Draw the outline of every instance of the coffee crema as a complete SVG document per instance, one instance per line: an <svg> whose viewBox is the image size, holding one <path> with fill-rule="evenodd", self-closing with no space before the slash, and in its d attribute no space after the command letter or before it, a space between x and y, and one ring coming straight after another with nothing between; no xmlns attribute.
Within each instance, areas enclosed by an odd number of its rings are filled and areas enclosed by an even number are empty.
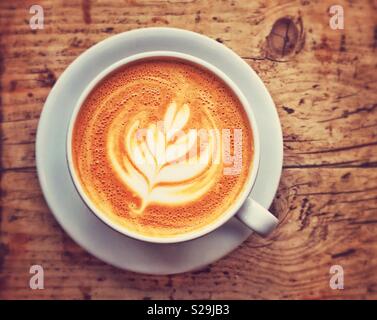
<svg viewBox="0 0 377 320"><path fill-rule="evenodd" d="M248 179L253 159L253 135L247 116L239 100L222 80L210 72L190 63L174 59L156 58L133 63L117 69L98 84L87 97L77 116L72 135L72 152L75 171L84 190L95 206L114 222L142 235L160 237L176 236L197 230L212 223L228 210L236 202ZM235 169L237 152L240 166Z"/></svg>

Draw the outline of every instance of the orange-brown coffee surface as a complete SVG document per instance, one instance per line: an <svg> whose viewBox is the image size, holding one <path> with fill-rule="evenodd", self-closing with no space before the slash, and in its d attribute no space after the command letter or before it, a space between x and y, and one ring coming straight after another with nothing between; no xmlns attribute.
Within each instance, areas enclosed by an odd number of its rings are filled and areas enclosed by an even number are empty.
<svg viewBox="0 0 377 320"><path fill-rule="evenodd" d="M252 130L241 104L228 87L213 74L193 65L179 61L162 59L141 62L123 67L105 78L89 95L80 110L73 130L72 147L75 170L85 192L95 206L112 220L131 230L147 236L169 237L197 230L213 222L235 203L248 179L253 155ZM235 166L237 150L241 152L241 166Z"/></svg>

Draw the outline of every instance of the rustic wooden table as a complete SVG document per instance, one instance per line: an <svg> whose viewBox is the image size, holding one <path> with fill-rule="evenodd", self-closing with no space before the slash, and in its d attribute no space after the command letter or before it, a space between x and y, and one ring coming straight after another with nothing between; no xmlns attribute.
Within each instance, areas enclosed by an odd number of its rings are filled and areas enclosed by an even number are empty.
<svg viewBox="0 0 377 320"><path fill-rule="evenodd" d="M0 298L50 299L55 298L95 299L100 298L140 299L159 298L167 299L208 298L272 299L282 298L377 298L377 12L377 1L335 1L344 7L344 30L334 30L329 26L331 1L166 0L92 1L7 1L0 1L1 150L0 281ZM234 252L200 272L171 276L147 276L119 270L92 257L72 241L56 222L45 203L37 178L35 166L35 136L39 116L48 93L56 80L69 63L90 46L113 34L146 26L166 26L183 28L205 34L231 48L247 61L262 78L274 98L283 128L285 153L283 176L272 210L279 216L282 225L269 237L264 239L253 235ZM45 273L45 290L29 289L29 267L34 264L43 265ZM31 30L29 7L36 2L44 8L44 30ZM329 285L331 265L342 265L344 272L344 290L332 290Z"/></svg>

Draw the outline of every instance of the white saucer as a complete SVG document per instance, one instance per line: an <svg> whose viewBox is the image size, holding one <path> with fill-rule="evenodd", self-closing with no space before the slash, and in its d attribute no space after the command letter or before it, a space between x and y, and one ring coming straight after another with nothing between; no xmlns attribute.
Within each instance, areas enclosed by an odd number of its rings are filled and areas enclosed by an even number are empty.
<svg viewBox="0 0 377 320"><path fill-rule="evenodd" d="M65 71L58 80L49 95L42 112L37 132L36 155L38 175L45 198L51 210L62 227L79 245L98 258L117 267L137 272L151 274L173 274L199 269L221 258L236 248L250 235L251 231L235 218L210 234L195 240L177 244L150 244L129 238L111 229L92 214L79 197L73 184L68 170L65 151L65 142L69 118L79 96L90 81L105 68L124 57L146 51L168 50L181 52L196 56L216 66L228 75L241 89L253 108L260 132L261 152L260 166L257 179L251 194L254 199L267 208L271 204L278 186L282 168L283 148L281 127L274 103L263 83L253 70L238 56L224 45L204 36L184 30L168 28L147 28L123 33L109 38L90 48L77 58Z"/></svg>

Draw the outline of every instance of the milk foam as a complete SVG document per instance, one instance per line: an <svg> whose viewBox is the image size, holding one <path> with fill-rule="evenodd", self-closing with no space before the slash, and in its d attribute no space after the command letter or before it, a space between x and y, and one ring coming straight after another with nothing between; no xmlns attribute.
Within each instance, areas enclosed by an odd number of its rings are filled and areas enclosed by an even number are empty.
<svg viewBox="0 0 377 320"><path fill-rule="evenodd" d="M221 145L219 139L219 134L214 134L214 130L209 131L208 139L199 154L190 151L194 147L195 152L199 138L196 130L182 131L187 125L190 115L190 108L188 104L178 106L174 100L168 106L161 126L152 122L145 131L139 128L143 114L138 114L130 120L131 125L124 131L118 130L115 124L108 132L107 152L114 170L119 178L141 199L141 206L133 211L141 214L150 203L181 206L187 203L195 201L208 192L216 180L216 176L221 170L219 163L221 155ZM124 148L118 148L124 142Z"/></svg>

